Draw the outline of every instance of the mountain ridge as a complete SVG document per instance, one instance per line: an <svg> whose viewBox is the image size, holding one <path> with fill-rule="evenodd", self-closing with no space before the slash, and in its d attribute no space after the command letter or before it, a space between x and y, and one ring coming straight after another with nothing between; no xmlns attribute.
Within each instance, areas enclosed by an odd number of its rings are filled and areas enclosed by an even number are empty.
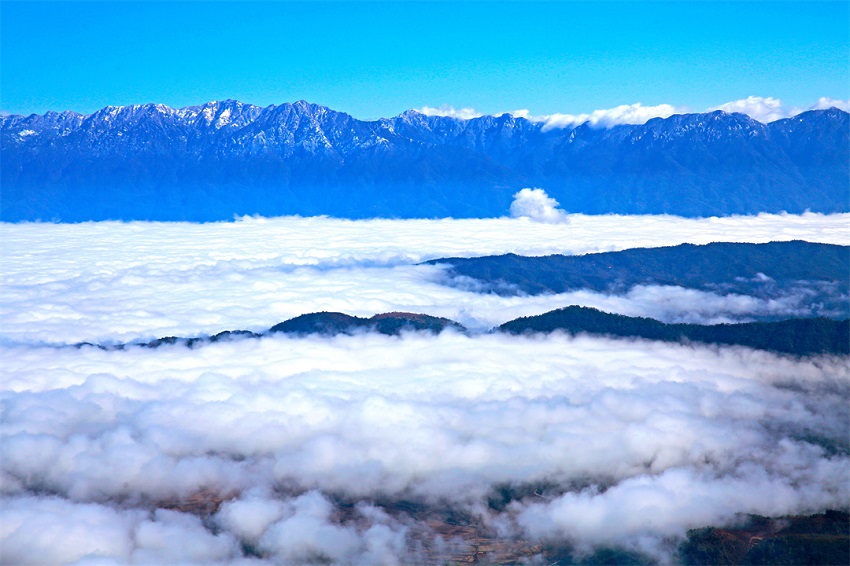
<svg viewBox="0 0 850 566"><path fill-rule="evenodd" d="M742 295L768 300L797 297L799 308L811 316L842 317L850 315L850 279L850 246L793 240L789 241L758 243L715 242L701 245L687 244L649 248L633 248L612 252L599 252L580 255L552 255L533 257L508 254L467 258L441 258L423 263L447 265L441 283L480 292L506 296L556 294L584 289L600 293L622 295L637 286L655 285L680 287L723 295Z"/></svg>
<svg viewBox="0 0 850 566"><path fill-rule="evenodd" d="M541 314L513 319L489 331L515 335L557 332L668 342L736 345L779 353L801 356L824 354L847 355L850 351L850 319L835 320L824 318L796 318L777 321L706 325L692 324L668 324L651 318L626 316L602 311L592 308L572 305ZM146 342L136 342L107 346L85 342L74 344L75 348L94 347L106 350L122 350L130 346L149 348L177 345L193 348L216 342L259 338L279 334L297 337L351 335L374 333L390 336L399 336L406 332L416 332L437 335L446 330L469 333L462 325L449 319L422 314L401 312L379 313L367 319L338 312L323 311L303 314L277 324L263 333L244 330L223 331L214 335L188 338L169 336Z"/></svg>
<svg viewBox="0 0 850 566"><path fill-rule="evenodd" d="M850 210L847 179L850 168L850 114L837 109L813 110L765 125L743 114L716 111L651 119L644 124L600 128L585 124L559 129L508 114L467 119L426 115L413 110L367 122L327 107L302 101L261 107L230 100L175 109L159 104L106 107L86 116L69 111L0 117L0 180L5 188L0 198L0 219L10 221L58 218L65 221L117 219L164 220L221 220L244 214L322 214L353 218L375 217L500 216L507 212L513 194L522 187L541 186L568 211L591 213L665 213L694 216L772 212L842 212Z"/></svg>
<svg viewBox="0 0 850 566"><path fill-rule="evenodd" d="M606 312L593 308L573 305L538 315L515 319L499 326L498 331L514 334L565 332L572 335L585 334L625 338L640 338L654 341L744 346L755 349L802 356L828 353L842 355L850 354L850 319L836 320L821 317L790 319L773 322L756 322L729 324L703 325L678 323L668 324L647 317L633 317Z"/></svg>
<svg viewBox="0 0 850 566"><path fill-rule="evenodd" d="M393 116L370 119L359 119L346 112L334 110L328 106L303 99L264 106L249 103L230 98L211 100L203 103L180 107L171 106L162 103L150 102L121 105L108 105L88 113L71 110L48 110L41 114L34 112L26 114L8 113L0 116L0 124L7 119L57 116L75 116L86 118L105 112L113 112L128 109L134 110L152 108L162 112L183 115L191 114L196 116L200 113L209 109L243 107L252 111L259 111L284 107L328 111L349 116L353 119L362 122L378 122L412 116L438 120L443 119L464 122L485 119L497 119L509 117L514 119L543 124L544 120L535 120L508 112L496 114L483 114L468 118L460 117L444 114L423 112L415 108L405 110ZM683 112L672 114L669 118L657 117L648 118L643 124L666 120L676 116L711 115L740 115L766 125L771 123L792 120L798 116L811 112L847 112L833 106L828 108L806 110L787 118L781 118L767 122L758 121L744 112L729 112L719 109L702 112ZM547 126L551 129L565 129L570 130L593 122L589 119L582 122L574 122L564 126ZM594 126L598 129L609 129L616 126L629 124L617 124L613 126Z"/></svg>

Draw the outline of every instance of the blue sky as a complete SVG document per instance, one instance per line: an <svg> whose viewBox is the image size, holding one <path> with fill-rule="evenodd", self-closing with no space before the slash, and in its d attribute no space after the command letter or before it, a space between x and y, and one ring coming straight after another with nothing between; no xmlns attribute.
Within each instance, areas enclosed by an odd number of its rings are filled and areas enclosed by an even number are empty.
<svg viewBox="0 0 850 566"><path fill-rule="evenodd" d="M446 2L424 3L298 2L3 2L0 14L0 109L21 114L68 109L88 113L106 105L159 102L178 107L229 97L260 105L307 99L366 119L398 114L406 109L447 104L491 113L526 108L537 114L580 112L638 102L648 105L668 103L697 110L753 95L779 97L784 104L808 106L821 96L850 99L850 2L825 2Z"/></svg>

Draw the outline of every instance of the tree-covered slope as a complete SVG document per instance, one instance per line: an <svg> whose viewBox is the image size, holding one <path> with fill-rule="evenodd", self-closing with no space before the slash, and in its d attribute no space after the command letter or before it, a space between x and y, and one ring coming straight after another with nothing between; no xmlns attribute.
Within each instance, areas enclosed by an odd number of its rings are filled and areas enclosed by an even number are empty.
<svg viewBox="0 0 850 566"><path fill-rule="evenodd" d="M582 289L610 293L623 293L637 285L672 285L724 294L735 293L767 298L791 294L804 294L807 301L816 307L812 314L847 315L847 296L850 291L850 246L790 241L758 244L738 243L685 244L669 247L631 249L615 252L596 253L577 256L557 255L538 257L528 257L511 254L473 258L450 258L431 260L431 264L449 264L446 283L459 285L465 277L475 280L477 289L504 295L558 293Z"/></svg>
<svg viewBox="0 0 850 566"><path fill-rule="evenodd" d="M573 334L581 333L621 337L638 338L671 342L694 342L710 344L736 345L794 355L833 354L850 354L850 320L839 321L825 318L795 319L773 322L708 325L682 324L667 324L653 319L612 314L586 307L570 306L540 315L515 319L497 327L500 331L515 334L561 331Z"/></svg>

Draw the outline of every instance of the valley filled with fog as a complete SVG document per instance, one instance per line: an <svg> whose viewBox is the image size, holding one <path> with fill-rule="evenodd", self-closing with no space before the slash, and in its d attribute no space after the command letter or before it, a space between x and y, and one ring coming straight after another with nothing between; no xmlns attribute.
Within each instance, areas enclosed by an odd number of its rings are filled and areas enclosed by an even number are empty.
<svg viewBox="0 0 850 566"><path fill-rule="evenodd" d="M619 294L585 290L536 295L498 295L468 286L446 285L446 265L421 264L426 260L510 253L524 255L577 254L689 243L791 241L850 244L849 215L788 214L689 219L670 216L584 216L554 212L538 195L513 218L453 220L343 220L321 217L249 218L207 224L132 222L0 224L3 247L0 289L2 411L0 545L7 563L176 563L245 562L441 563L477 555L542 562L564 547L577 559L606 548L661 562L674 561L691 528L739 525L748 514L778 517L848 509L850 372L846 356L793 357L735 346L683 344L562 334L512 336L487 332L501 323L574 304L670 322L718 323L806 315L806 295L766 298L645 284ZM203 336L235 329L262 331L288 318L323 310L362 316L399 310L445 317L463 324L470 332L282 336L204 344L108 349L96 347L173 336Z"/></svg>

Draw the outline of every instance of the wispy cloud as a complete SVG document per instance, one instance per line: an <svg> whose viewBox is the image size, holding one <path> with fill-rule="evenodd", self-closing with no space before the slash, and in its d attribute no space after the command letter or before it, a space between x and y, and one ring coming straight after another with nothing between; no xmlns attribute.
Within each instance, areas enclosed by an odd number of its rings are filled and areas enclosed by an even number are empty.
<svg viewBox="0 0 850 566"><path fill-rule="evenodd" d="M469 107L457 109L450 105L444 105L437 107L424 106L416 111L428 116L444 116L457 118L467 120L483 116L483 114L478 112L473 108L469 108Z"/></svg>
<svg viewBox="0 0 850 566"><path fill-rule="evenodd" d="M751 96L747 98L725 103L715 107L709 108L710 111L715 110L720 110L731 113L735 112L746 114L758 121L765 123L788 117L789 113L788 109L784 108L780 100L776 98Z"/></svg>
<svg viewBox="0 0 850 566"><path fill-rule="evenodd" d="M850 110L850 101L841 100L823 97L808 107L792 107L785 105L779 98L750 96L746 98L726 103L709 109L710 110L722 110L726 112L737 112L749 115L753 119L763 123L768 123L778 120L792 117L808 110L825 109L832 107L836 107L845 111Z"/></svg>
<svg viewBox="0 0 850 566"><path fill-rule="evenodd" d="M621 105L613 108L595 110L589 113L579 114L555 114L539 117L538 121L544 122L544 129L576 127L587 122L590 126L608 128L622 124L643 124L654 118L665 118L674 114L686 112L686 108L665 104L650 106L645 106L639 103L628 105Z"/></svg>
<svg viewBox="0 0 850 566"><path fill-rule="evenodd" d="M620 105L612 108L595 110L583 113L558 113L538 115L527 109L521 109L508 112L515 117L543 123L543 130L573 128L586 123L593 127L608 128L623 124L643 124L654 118L667 118L671 115L692 112L688 107L668 104L662 104L646 106L639 102L629 105ZM826 97L822 97L812 104L804 107L784 105L779 98L770 97L751 96L710 107L706 111L722 110L726 112L736 112L746 114L755 120L765 123L794 116L806 111L834 107L850 112L850 101ZM456 109L448 104L435 108L426 106L418 110L425 115L448 116L464 119L476 118L485 115L472 108Z"/></svg>

